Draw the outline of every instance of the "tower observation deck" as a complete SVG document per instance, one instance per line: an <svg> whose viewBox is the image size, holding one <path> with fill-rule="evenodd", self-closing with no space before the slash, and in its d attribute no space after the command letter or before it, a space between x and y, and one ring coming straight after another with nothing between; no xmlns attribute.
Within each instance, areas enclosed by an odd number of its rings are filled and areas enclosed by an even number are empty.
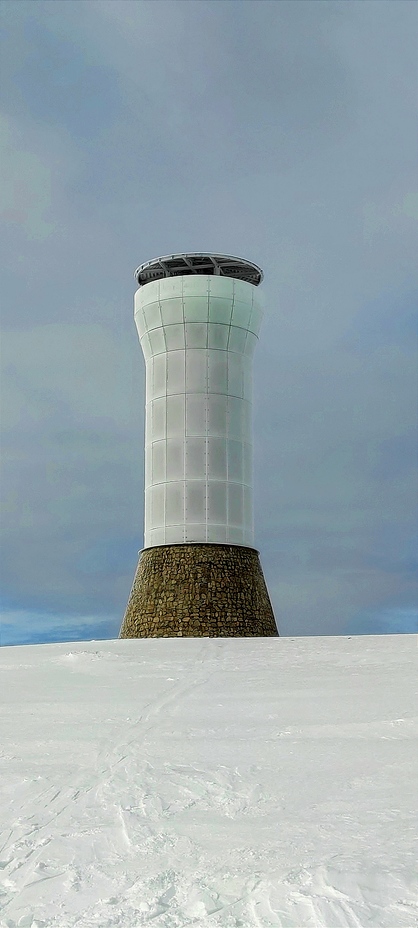
<svg viewBox="0 0 418 928"><path fill-rule="evenodd" d="M137 268L134 275L140 287L152 281L168 277L192 275L220 276L245 281L255 286L259 285L263 279L263 272L257 265L242 258L227 255L202 253L187 253L160 257L144 263Z"/></svg>

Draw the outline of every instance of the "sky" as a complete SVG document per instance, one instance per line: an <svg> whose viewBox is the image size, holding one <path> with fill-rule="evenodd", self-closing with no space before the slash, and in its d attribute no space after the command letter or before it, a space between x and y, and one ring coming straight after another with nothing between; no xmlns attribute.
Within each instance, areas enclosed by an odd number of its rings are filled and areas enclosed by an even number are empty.
<svg viewBox="0 0 418 928"><path fill-rule="evenodd" d="M144 365L133 321L134 268L161 254L205 250L243 256L264 268L263 298L266 313L254 362L255 536L281 635L399 634L417 630L416 539L417 342L416 337L418 214L416 112L418 6L410 2L340 2L269 0L127 0L2 1L1 10L2 239L1 528L2 644L114 637L118 634L143 540Z"/></svg>

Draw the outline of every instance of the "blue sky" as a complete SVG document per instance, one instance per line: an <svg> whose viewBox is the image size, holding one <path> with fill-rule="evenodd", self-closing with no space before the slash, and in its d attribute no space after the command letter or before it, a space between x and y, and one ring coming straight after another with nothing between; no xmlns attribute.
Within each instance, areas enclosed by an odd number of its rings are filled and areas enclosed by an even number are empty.
<svg viewBox="0 0 418 928"><path fill-rule="evenodd" d="M139 263L164 253L207 250L242 255L263 266L266 315L255 360L255 468L256 540L282 635L409 632L417 629L416 546L417 218L415 103L418 8L409 2L252 2L160 1L5 2L0 11L2 22L3 253L2 364L2 644L116 636L143 541L143 441L144 369L132 318L133 270Z"/></svg>

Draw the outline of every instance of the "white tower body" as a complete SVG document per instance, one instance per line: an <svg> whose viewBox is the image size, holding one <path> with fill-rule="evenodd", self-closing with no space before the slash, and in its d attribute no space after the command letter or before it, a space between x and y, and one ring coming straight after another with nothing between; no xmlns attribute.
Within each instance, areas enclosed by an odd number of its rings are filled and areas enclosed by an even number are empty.
<svg viewBox="0 0 418 928"><path fill-rule="evenodd" d="M185 255L160 259L141 266L136 273L140 286L135 296L135 320L146 364L145 505L144 547L190 543L228 544L253 547L252 422L252 360L262 316L256 288L263 275L255 265L229 256ZM236 276L229 275L228 261Z"/></svg>

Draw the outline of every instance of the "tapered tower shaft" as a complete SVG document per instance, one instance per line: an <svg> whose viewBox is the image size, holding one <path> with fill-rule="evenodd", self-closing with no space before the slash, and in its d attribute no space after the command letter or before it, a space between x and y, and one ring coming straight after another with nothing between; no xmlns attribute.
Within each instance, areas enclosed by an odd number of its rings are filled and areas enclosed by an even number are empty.
<svg viewBox="0 0 418 928"><path fill-rule="evenodd" d="M253 547L252 430L252 360L262 317L256 286L263 275L255 265L229 256L181 255L150 262L137 270L139 288L135 297L135 320L146 364L145 486L145 515L144 550L121 632L124 637L177 634L277 634L257 554ZM165 556L157 550L166 546L178 548ZM171 581L183 576L182 584L172 587ZM262 581L263 590L258 599L254 592ZM228 597L220 593L229 589Z"/></svg>

